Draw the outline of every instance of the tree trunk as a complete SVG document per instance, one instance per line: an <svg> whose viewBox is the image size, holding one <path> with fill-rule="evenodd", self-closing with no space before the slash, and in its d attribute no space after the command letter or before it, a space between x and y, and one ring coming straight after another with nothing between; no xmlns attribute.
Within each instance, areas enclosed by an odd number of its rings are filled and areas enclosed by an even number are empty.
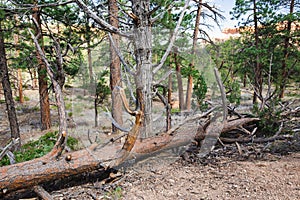
<svg viewBox="0 0 300 200"><path fill-rule="evenodd" d="M18 85L19 97L19 101L21 104L24 103L23 86L22 88L22 69L18 69L17 71L18 77Z"/></svg>
<svg viewBox="0 0 300 200"><path fill-rule="evenodd" d="M166 131L168 131L171 127L171 106L169 105L172 105L172 88L173 84L172 81L173 83L172 72L168 77L168 82L167 99L167 105L165 105L166 107ZM170 54L170 65L169 67L171 71L172 69L172 54Z"/></svg>
<svg viewBox="0 0 300 200"><path fill-rule="evenodd" d="M14 139L20 138L19 126L18 124L17 117L15 109L14 102L11 89L9 77L8 70L6 55L4 43L4 34L1 27L1 21L0 23L0 76L4 93L6 104L7 112L10 126L11 134L11 138L16 138ZM20 141L14 148L19 149L21 145Z"/></svg>
<svg viewBox="0 0 300 200"><path fill-rule="evenodd" d="M18 89L19 95L19 101L20 103L24 103L23 89L22 86L22 71L19 67L17 70ZM19 42L19 36L16 34L14 34L14 43L16 47L18 46ZM19 48L17 48L16 51L15 56L18 57L20 52ZM18 23L18 20L16 14L15 17L16 23Z"/></svg>
<svg viewBox="0 0 300 200"><path fill-rule="evenodd" d="M193 78L190 74L188 77L187 87L186 96L186 100L185 107L186 105L185 109L188 111L191 111L191 100L192 96L193 84Z"/></svg>
<svg viewBox="0 0 300 200"><path fill-rule="evenodd" d="M255 79L254 87L255 93L254 91L253 99L253 103L256 103L257 101L257 95L261 96L262 94L262 85L263 81L262 76L262 70L261 68L260 57L258 53L256 56L254 70L254 76L255 74L254 81ZM253 9L254 25L255 43L256 50L257 49L259 49L259 36L257 12L256 0L253 0Z"/></svg>
<svg viewBox="0 0 300 200"><path fill-rule="evenodd" d="M195 2L199 3L198 4L197 12L193 37L192 55L195 56L199 32L200 21L202 6L202 0L200 0ZM188 77L187 90L186 98L186 102L185 107L186 105L186 110L189 111L191 110L191 102L193 86L193 79L192 75L189 75ZM189 67L193 70L195 63L194 58L193 56L192 61Z"/></svg>
<svg viewBox="0 0 300 200"><path fill-rule="evenodd" d="M95 81L93 75L92 57L92 50L90 46L90 42L88 39L87 45L88 45L87 49L88 57L88 68L89 74L90 86L92 87L92 91L94 94L95 90Z"/></svg>
<svg viewBox="0 0 300 200"><path fill-rule="evenodd" d="M184 108L185 107L184 102L184 97L183 86L182 79L181 68L178 58L178 51L176 48L175 50L174 56L175 58L176 72L178 87L179 104L179 109L182 111Z"/></svg>
<svg viewBox="0 0 300 200"><path fill-rule="evenodd" d="M50 108L48 90L47 76L46 67L39 53L37 53L38 67L38 73L39 93L40 103L41 123L41 130L46 130L50 128L51 127L50 112ZM34 9L33 7L33 17L38 23L39 28L36 29L41 29L40 12L39 8L35 7ZM39 41L42 45L41 45L43 48L43 37L41 32L38 39ZM39 34L38 30L36 30L36 34L38 35Z"/></svg>
<svg viewBox="0 0 300 200"><path fill-rule="evenodd" d="M138 103L141 110L143 114L142 119L142 128L141 132L143 137L148 137L153 133L152 128L153 130L152 113L152 81L153 77L152 70L152 45L151 24L149 12L150 4L150 0L138 0L136 1L132 1L132 6L134 25L133 40L135 47L135 57L137 69L135 80L136 86L136 91Z"/></svg>
<svg viewBox="0 0 300 200"><path fill-rule="evenodd" d="M116 122L120 125L124 124L123 123L122 112L122 102L121 97L115 89L117 87L122 87L121 76L121 70L120 59L116 52L114 48L119 49L120 38L121 37L117 34L112 33L112 42L110 39L110 87L112 92L111 96L112 100L112 116ZM110 22L111 25L117 28L119 28L118 12L118 8L117 1L115 0L109 0L109 4ZM118 129L112 124L112 132L117 134L118 130Z"/></svg>
<svg viewBox="0 0 300 200"><path fill-rule="evenodd" d="M36 70L37 69L33 68L33 73L32 86L34 89L37 88L37 75Z"/></svg>
<svg viewBox="0 0 300 200"><path fill-rule="evenodd" d="M284 93L286 85L286 84L288 77L287 61L288 61L289 54L288 47L289 49L290 35L292 26L292 21L289 19L288 18L286 29L286 34L284 41L284 52L283 50L284 56L282 62L282 72L280 86L280 92L279 97L282 98L284 97ZM295 2L294 0L291 0L290 5L290 9L289 14L293 14L294 10Z"/></svg>

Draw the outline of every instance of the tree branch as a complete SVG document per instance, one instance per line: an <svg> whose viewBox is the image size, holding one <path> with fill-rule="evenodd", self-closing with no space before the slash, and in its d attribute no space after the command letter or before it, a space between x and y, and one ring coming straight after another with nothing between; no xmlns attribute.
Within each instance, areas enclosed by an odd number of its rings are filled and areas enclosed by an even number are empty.
<svg viewBox="0 0 300 200"><path fill-rule="evenodd" d="M56 158L61 155L62 152L66 144L67 138L67 127L66 114L64 100L62 94L62 92L60 86L56 80L55 80L53 72L49 63L44 53L39 44L37 37L41 34L41 30L39 30L39 26L37 26L37 22L33 17L33 20L37 28L38 33L36 37L34 35L31 31L32 30L28 29L29 32L35 45L37 50L46 66L46 70L52 82L55 93L55 96L58 109L59 117L59 137L54 147L51 152L47 155L51 157L55 156Z"/></svg>
<svg viewBox="0 0 300 200"><path fill-rule="evenodd" d="M130 37L130 35L125 33L121 31L117 28L111 25L96 15L93 11L88 8L82 0L75 0L75 1L80 8L90 17L98 24L104 29L102 30L108 31L112 33L115 33L125 37Z"/></svg>
<svg viewBox="0 0 300 200"><path fill-rule="evenodd" d="M190 0L187 0L183 8L178 21L174 30L172 37L170 39L169 44L166 51L165 52L162 58L156 67L154 68L153 73L154 74L156 74L158 70L160 70L161 69L169 54L172 48L178 34L181 23L185 14L187 8L189 4Z"/></svg>

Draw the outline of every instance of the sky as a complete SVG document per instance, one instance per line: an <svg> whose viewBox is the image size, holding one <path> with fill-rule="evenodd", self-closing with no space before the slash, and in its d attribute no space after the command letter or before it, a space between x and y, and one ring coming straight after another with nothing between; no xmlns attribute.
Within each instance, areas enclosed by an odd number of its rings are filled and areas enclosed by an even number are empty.
<svg viewBox="0 0 300 200"><path fill-rule="evenodd" d="M221 22L221 29L228 28L233 28L237 25L237 21L236 20L232 20L230 19L231 17L229 13L231 11L235 4L235 0L211 0L207 1L210 2L215 3L215 4L220 10L224 11L222 14L226 19ZM207 30L210 34L212 38L222 36L222 33L220 29L216 26L212 31Z"/></svg>

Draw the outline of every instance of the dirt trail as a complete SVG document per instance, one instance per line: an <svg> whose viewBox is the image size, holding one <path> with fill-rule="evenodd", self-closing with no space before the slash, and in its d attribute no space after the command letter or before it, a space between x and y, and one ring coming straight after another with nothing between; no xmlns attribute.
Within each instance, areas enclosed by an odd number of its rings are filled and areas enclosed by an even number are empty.
<svg viewBox="0 0 300 200"><path fill-rule="evenodd" d="M273 158L268 160L242 161L235 161L228 159L224 159L218 163L212 165L190 164L178 162L155 171L132 171L128 173L122 185L124 188L124 199L187 199L281 199L288 199L295 200L300 199L300 153L296 153L279 159L273 156Z"/></svg>

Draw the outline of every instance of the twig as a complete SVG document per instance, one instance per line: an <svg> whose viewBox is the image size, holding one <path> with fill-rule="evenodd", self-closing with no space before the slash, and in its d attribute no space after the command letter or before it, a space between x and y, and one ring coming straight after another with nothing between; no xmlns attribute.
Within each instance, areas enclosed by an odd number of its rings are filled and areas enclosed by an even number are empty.
<svg viewBox="0 0 300 200"><path fill-rule="evenodd" d="M235 144L237 147L239 154L242 155L242 150L238 142L235 142Z"/></svg>
<svg viewBox="0 0 300 200"><path fill-rule="evenodd" d="M8 150L9 152L12 147L13 149L13 146L19 143L20 139L21 138L14 139L13 137L11 141L11 142L3 148L3 149L0 155L0 160L3 160L1 159L5 156L4 155L8 153Z"/></svg>
<svg viewBox="0 0 300 200"><path fill-rule="evenodd" d="M52 196L42 187L38 185L36 186L34 186L33 189L36 194L44 200L53 200Z"/></svg>

